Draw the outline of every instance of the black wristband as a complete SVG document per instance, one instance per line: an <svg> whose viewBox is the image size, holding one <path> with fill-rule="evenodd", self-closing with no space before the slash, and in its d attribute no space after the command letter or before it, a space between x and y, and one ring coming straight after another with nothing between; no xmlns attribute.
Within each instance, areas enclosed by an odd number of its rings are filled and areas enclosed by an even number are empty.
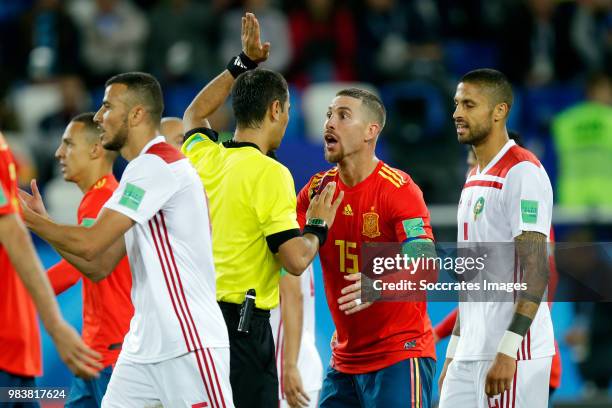
<svg viewBox="0 0 612 408"><path fill-rule="evenodd" d="M226 68L235 79L241 74L247 71L257 68L258 64L252 60L242 51L240 54L236 56L231 58L226 67Z"/></svg>
<svg viewBox="0 0 612 408"><path fill-rule="evenodd" d="M323 246L326 240L328 232L328 228L327 226L323 226L305 225L304 230L303 228L302 235L303 235L307 233L310 233L314 235L318 238L319 242L319 247Z"/></svg>

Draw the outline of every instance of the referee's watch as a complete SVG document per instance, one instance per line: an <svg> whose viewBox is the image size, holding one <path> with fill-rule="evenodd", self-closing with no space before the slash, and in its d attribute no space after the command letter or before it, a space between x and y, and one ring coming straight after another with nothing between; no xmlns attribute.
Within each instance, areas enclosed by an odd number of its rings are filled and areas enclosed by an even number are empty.
<svg viewBox="0 0 612 408"><path fill-rule="evenodd" d="M302 233L310 233L318 237L319 243L319 248L324 244L327 237L328 231L328 226L325 220L320 218L309 218L306 222L305 226Z"/></svg>
<svg viewBox="0 0 612 408"><path fill-rule="evenodd" d="M320 218L308 218L305 225L308 226L321 227L327 229L328 229L328 226L325 220Z"/></svg>

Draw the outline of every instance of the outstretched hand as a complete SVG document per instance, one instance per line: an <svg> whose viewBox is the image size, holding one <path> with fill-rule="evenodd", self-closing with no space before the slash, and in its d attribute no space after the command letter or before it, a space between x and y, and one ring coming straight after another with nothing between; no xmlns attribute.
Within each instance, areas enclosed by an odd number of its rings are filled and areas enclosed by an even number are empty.
<svg viewBox="0 0 612 408"><path fill-rule="evenodd" d="M100 361L102 356L85 345L82 340L74 329L66 323L62 321L49 332L60 356L62 360L75 375L87 379L98 377L98 373L103 367Z"/></svg>
<svg viewBox="0 0 612 408"><path fill-rule="evenodd" d="M20 188L18 193L21 203L24 208L26 207L35 213L44 217L49 219L49 217L43 202L42 197L37 186L36 179L31 179L31 188L32 194L31 194L21 189Z"/></svg>
<svg viewBox="0 0 612 408"><path fill-rule="evenodd" d="M244 17L242 17L242 32L241 36L242 46L242 50L252 61L259 63L267 60L270 50L270 42L261 43L259 22L253 13L246 13Z"/></svg>

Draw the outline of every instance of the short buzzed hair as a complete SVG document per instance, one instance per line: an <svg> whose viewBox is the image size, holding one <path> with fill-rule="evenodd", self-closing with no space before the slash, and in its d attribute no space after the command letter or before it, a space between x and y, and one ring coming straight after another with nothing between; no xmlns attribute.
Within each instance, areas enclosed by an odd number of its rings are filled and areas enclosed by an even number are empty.
<svg viewBox="0 0 612 408"><path fill-rule="evenodd" d="M70 123L82 123L85 128L85 135L87 142L91 145L95 143L100 143L101 132L98 126L94 121L95 112L86 112L77 115L71 119ZM113 162L118 156L118 152L113 151L105 149L105 156L108 161Z"/></svg>
<svg viewBox="0 0 612 408"><path fill-rule="evenodd" d="M85 112L78 115L72 118L70 122L80 123L84 124L88 139L89 142L94 142L100 139L100 130L98 126L94 121L95 112Z"/></svg>
<svg viewBox="0 0 612 408"><path fill-rule="evenodd" d="M509 110L513 103L513 94L511 85L507 77L501 72L493 69L485 68L483 69L477 69L469 72L461 78L460 82L475 84L480 86L486 89L492 106L494 106L500 103L506 103Z"/></svg>
<svg viewBox="0 0 612 408"><path fill-rule="evenodd" d="M267 110L274 101L279 100L281 112L288 98L288 86L284 77L280 73L265 69L255 69L241 74L237 77L232 89L232 105L236 122L237 128L259 128L264 120Z"/></svg>
<svg viewBox="0 0 612 408"><path fill-rule="evenodd" d="M381 126L381 132L385 125L386 119L386 110L380 98L373 93L363 89L357 88L347 88L338 92L335 96L346 96L361 100L364 107L374 118L376 122Z"/></svg>
<svg viewBox="0 0 612 408"><path fill-rule="evenodd" d="M136 104L142 104L146 109L150 116L152 121L156 128L159 126L164 108L163 96L160 84L155 77L147 73L139 72L129 72L116 75L106 81L105 86L107 87L113 84L121 84L126 85L128 89L135 96Z"/></svg>

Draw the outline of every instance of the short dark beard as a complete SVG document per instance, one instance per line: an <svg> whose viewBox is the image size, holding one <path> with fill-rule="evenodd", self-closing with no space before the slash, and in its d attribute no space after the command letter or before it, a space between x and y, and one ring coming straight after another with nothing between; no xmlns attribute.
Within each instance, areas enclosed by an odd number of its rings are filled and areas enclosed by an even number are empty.
<svg viewBox="0 0 612 408"><path fill-rule="evenodd" d="M487 127L483 126L473 127L470 126L470 139L459 140L460 143L464 144L468 144L472 146L477 146L483 143L484 141L490 133L492 128L492 123L489 123Z"/></svg>
<svg viewBox="0 0 612 408"><path fill-rule="evenodd" d="M115 151L119 151L126 145L128 133L127 118L126 118L123 123L121 127L117 132L114 138L102 146L107 150Z"/></svg>

